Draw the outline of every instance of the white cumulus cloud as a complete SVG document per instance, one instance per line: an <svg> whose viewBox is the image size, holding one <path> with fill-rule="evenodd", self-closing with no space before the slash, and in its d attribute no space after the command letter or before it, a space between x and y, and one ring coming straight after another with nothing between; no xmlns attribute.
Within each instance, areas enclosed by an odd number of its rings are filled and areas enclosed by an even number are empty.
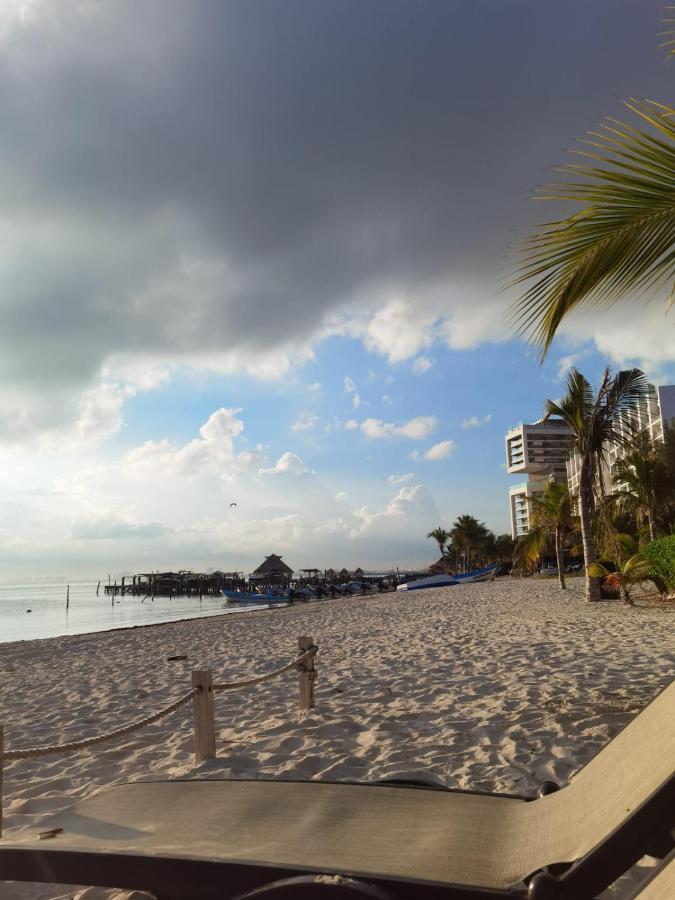
<svg viewBox="0 0 675 900"><path fill-rule="evenodd" d="M244 423L238 418L241 408L221 408L212 414L204 425L199 429L200 437L180 446L166 439L158 441L148 441L128 453L123 462L124 469L133 477L141 479L160 479L198 476L205 474L215 474L227 479L248 468L254 459L254 454L248 451L235 452L235 440L244 431Z"/></svg>
<svg viewBox="0 0 675 900"><path fill-rule="evenodd" d="M403 484L413 480L415 476L414 473L404 473L399 475L394 474L390 474L387 480L389 484Z"/></svg>
<svg viewBox="0 0 675 900"><path fill-rule="evenodd" d="M273 467L259 469L259 474L264 476L277 475L286 475L297 476L310 473L310 471L300 456L291 451L287 451L279 458Z"/></svg>
<svg viewBox="0 0 675 900"><path fill-rule="evenodd" d="M388 423L376 418L369 418L363 421L360 426L363 433L370 439L377 439L397 437L404 437L415 440L420 440L430 435L437 428L438 422L436 416L418 416L402 424Z"/></svg>
<svg viewBox="0 0 675 900"><path fill-rule="evenodd" d="M430 370L433 366L433 360L427 356L419 356L414 361L411 368L415 374L422 374Z"/></svg>
<svg viewBox="0 0 675 900"><path fill-rule="evenodd" d="M466 430L474 428L479 428L489 423L492 419L492 415L491 413L481 418L475 415L463 420L461 423L461 428Z"/></svg>
<svg viewBox="0 0 675 900"><path fill-rule="evenodd" d="M430 448L424 455L426 459L435 461L447 458L456 450L456 443L452 440L446 440L437 443Z"/></svg>
<svg viewBox="0 0 675 900"><path fill-rule="evenodd" d="M291 426L291 431L298 432L314 429L317 425L319 420L317 415L307 412L301 412L298 418Z"/></svg>
<svg viewBox="0 0 675 900"><path fill-rule="evenodd" d="M85 392L80 399L79 414L75 421L44 435L41 442L43 446L54 449L76 450L81 449L91 449L119 431L123 425L124 404L137 393L131 385L122 386L116 383L102 383L98 386Z"/></svg>

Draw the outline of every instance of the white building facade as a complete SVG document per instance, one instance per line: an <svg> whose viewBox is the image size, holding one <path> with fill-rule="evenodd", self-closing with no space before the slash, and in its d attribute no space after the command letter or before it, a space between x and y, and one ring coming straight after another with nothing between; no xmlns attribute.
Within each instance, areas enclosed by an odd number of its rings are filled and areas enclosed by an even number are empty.
<svg viewBox="0 0 675 900"><path fill-rule="evenodd" d="M649 384L647 396L635 407L630 416L633 434L637 431L648 435L653 442L659 442L664 440L665 426L675 424L675 385L657 386ZM607 469L603 468L603 476L606 487L610 488L612 479L617 462L621 460L624 454L623 448L615 444L607 448L606 457ZM575 453L570 456L567 462L567 473L569 490L572 495L578 495L580 478L580 456ZM624 417L619 423L619 431L628 435L632 429L628 424L628 417Z"/></svg>
<svg viewBox="0 0 675 900"><path fill-rule="evenodd" d="M527 474L527 481L512 487L509 492L509 501L512 537L516 539L528 533L530 526L531 498L541 496L551 476L558 482L564 482L567 477L567 465L572 439L571 429L560 419L553 418L528 424L522 423L509 430L505 437L506 464L509 474Z"/></svg>

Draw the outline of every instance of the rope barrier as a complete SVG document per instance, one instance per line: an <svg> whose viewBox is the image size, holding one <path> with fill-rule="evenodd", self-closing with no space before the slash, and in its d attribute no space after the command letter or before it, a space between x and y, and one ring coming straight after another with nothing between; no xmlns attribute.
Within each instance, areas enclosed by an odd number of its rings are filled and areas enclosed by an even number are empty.
<svg viewBox="0 0 675 900"><path fill-rule="evenodd" d="M37 758L53 754L64 753L87 748L125 735L137 729L153 723L161 719L189 701L201 689L192 689L176 700L154 713L141 719L136 720L127 725L109 732L89 738L51 746L3 751L2 760L7 761Z"/></svg>
<svg viewBox="0 0 675 900"><path fill-rule="evenodd" d="M296 667L300 667L300 671L305 671L300 665L303 661L316 653L318 649L318 645L313 645L302 654L294 659L289 663L278 670L248 679L230 682L216 683L212 685L213 691L217 692L239 688L259 684L272 679Z"/></svg>
<svg viewBox="0 0 675 900"><path fill-rule="evenodd" d="M11 750L6 750L0 755L3 761L31 759L84 749L121 737L135 730L158 721L192 699L202 688L193 688L171 703L154 713L141 719L136 720L124 726L109 732L89 738L51 746ZM317 652L319 646L313 645L300 655L281 668L263 675L237 681L212 684L212 691L217 692L260 684L283 674L295 667L314 681L315 671L308 672L302 663Z"/></svg>

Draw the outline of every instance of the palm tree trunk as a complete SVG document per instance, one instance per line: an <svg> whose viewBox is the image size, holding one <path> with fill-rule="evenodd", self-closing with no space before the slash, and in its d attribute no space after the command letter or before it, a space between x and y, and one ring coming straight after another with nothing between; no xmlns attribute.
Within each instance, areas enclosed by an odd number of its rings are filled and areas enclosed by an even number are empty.
<svg viewBox="0 0 675 900"><path fill-rule="evenodd" d="M560 590L566 590L566 585L564 575L564 565L561 542L561 536L560 529L556 526L555 533L555 548Z"/></svg>
<svg viewBox="0 0 675 900"><path fill-rule="evenodd" d="M586 572L585 595L587 601L592 602L601 600L600 584L598 579L588 574L588 567L596 560L596 556L592 533L591 510L593 502L593 475L588 458L583 458L582 463L580 477L579 504L580 520L584 561Z"/></svg>
<svg viewBox="0 0 675 900"><path fill-rule="evenodd" d="M634 606L634 603L630 596L628 589L623 585L621 585L619 590L621 599L623 603L627 605Z"/></svg>
<svg viewBox="0 0 675 900"><path fill-rule="evenodd" d="M650 542L653 542L656 538L654 526L653 517L651 510L648 513L648 524L649 528Z"/></svg>

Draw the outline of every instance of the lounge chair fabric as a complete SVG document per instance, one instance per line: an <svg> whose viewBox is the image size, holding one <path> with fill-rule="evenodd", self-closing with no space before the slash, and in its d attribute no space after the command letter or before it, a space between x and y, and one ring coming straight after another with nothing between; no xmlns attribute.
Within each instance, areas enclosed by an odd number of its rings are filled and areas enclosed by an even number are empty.
<svg viewBox="0 0 675 900"><path fill-rule="evenodd" d="M630 896L629 900L673 900L675 896L675 850L654 871L644 882L639 885L634 893Z"/></svg>
<svg viewBox="0 0 675 900"><path fill-rule="evenodd" d="M348 873L365 878L377 876L506 890L547 865L573 862L585 856L629 818L647 798L672 779L675 756L675 681L640 714L638 723L623 730L561 790L533 801L488 795L382 786L315 782L194 780L122 784L76 804L72 809L40 824L39 831L60 827L64 831L48 842L38 842L35 828L0 841L0 878L12 877L3 873L3 854L13 848L53 854L63 851L100 852L272 866L297 871Z"/></svg>

